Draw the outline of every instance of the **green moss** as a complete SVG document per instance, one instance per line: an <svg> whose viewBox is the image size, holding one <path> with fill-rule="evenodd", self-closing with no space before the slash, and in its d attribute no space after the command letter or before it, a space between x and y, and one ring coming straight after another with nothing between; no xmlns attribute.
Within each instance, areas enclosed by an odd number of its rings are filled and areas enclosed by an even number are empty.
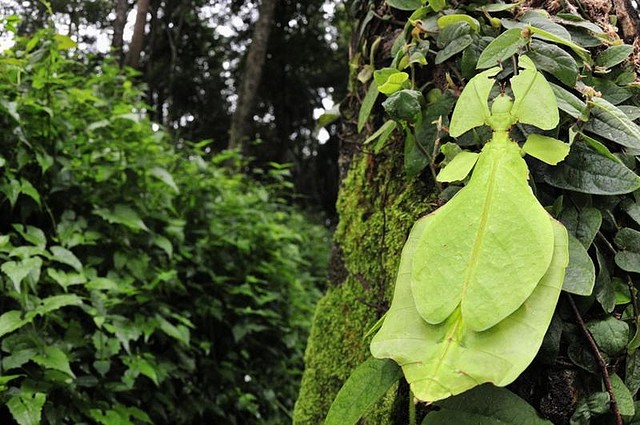
<svg viewBox="0 0 640 425"><path fill-rule="evenodd" d="M342 262L346 270L346 277L330 289L318 305L305 356L306 364L299 397L294 412L294 423L301 425L321 424L336 394L353 369L369 355L369 340L364 340L364 336L385 310L391 297L400 254L409 230L414 221L430 209L427 186L418 181L408 182L398 165L403 163L397 155L384 158L364 155L356 159L343 184L338 204L340 222L335 237L336 244L341 248ZM366 424L392 424L390 411L394 403L395 389L367 416Z"/></svg>

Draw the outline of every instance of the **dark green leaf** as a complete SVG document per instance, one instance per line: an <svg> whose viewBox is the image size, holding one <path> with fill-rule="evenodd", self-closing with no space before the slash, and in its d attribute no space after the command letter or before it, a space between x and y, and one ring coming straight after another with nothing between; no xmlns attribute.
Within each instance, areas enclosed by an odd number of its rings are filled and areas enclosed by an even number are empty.
<svg viewBox="0 0 640 425"><path fill-rule="evenodd" d="M569 264L566 270L562 289L567 292L583 296L587 296L591 294L595 283L595 268L593 263L586 250L579 240L570 234L569 237Z"/></svg>
<svg viewBox="0 0 640 425"><path fill-rule="evenodd" d="M369 86L368 90L362 102L359 112L357 128L358 132L361 132L365 125L376 102L377 98L380 93L376 84L373 81Z"/></svg>
<svg viewBox="0 0 640 425"><path fill-rule="evenodd" d="M602 52L596 57L595 61L595 65L610 68L621 63L630 56L634 49L635 48L631 45L622 44L622 45L611 46Z"/></svg>
<svg viewBox="0 0 640 425"><path fill-rule="evenodd" d="M607 265L606 261L600 250L596 248L596 253L598 264L598 272L595 283L594 292L597 300L601 305L605 312L610 313L613 311L616 305L616 298L615 291Z"/></svg>
<svg viewBox="0 0 640 425"><path fill-rule="evenodd" d="M329 425L349 425L356 424L372 405L386 394L390 387L400 379L402 375L401 369L393 360L369 358L354 370L337 395L330 408L324 424Z"/></svg>
<svg viewBox="0 0 640 425"><path fill-rule="evenodd" d="M530 49L527 54L535 64L538 69L545 71L567 85L571 87L575 85L578 72L578 67L573 57L558 46L537 40L531 40Z"/></svg>
<svg viewBox="0 0 640 425"><path fill-rule="evenodd" d="M640 350L636 350L635 352L631 353L627 356L625 376L625 383L631 394L635 396L637 392L640 388ZM640 411L636 408L636 415Z"/></svg>
<svg viewBox="0 0 640 425"><path fill-rule="evenodd" d="M561 87L549 82L556 97L559 109L560 109L576 119L586 120L587 105L570 92Z"/></svg>
<svg viewBox="0 0 640 425"><path fill-rule="evenodd" d="M526 44L526 40L523 39L521 35L521 29L517 28L513 28L504 32L489 44L479 57L477 65L477 69L484 69L499 65L512 56L521 48Z"/></svg>
<svg viewBox="0 0 640 425"><path fill-rule="evenodd" d="M609 315L605 320L590 321L586 324L587 328L593 337L599 348L609 356L614 356L619 354L625 350L629 340L629 327L627 323Z"/></svg>
<svg viewBox="0 0 640 425"><path fill-rule="evenodd" d="M578 405L571 418L570 423L572 425L590 425L592 416L595 415L599 415L609 411L610 401L610 395L606 392L598 392L589 395L587 398L582 400Z"/></svg>
<svg viewBox="0 0 640 425"><path fill-rule="evenodd" d="M608 139L623 146L635 149L640 149L640 127L630 120L628 116L622 111L610 103L603 99L593 97L590 103L593 107L591 112L595 119L590 120L585 127L585 129Z"/></svg>
<svg viewBox="0 0 640 425"><path fill-rule="evenodd" d="M71 370L68 357L60 348L53 346L47 346L41 354L38 354L33 357L33 361L41 366L48 369L52 369L60 371L72 377L76 376Z"/></svg>
<svg viewBox="0 0 640 425"><path fill-rule="evenodd" d="M436 403L440 407L440 411L430 412L421 425L548 425L552 423L540 418L533 407L525 401L505 388L500 388L489 384L485 384L470 390L464 393Z"/></svg>
<svg viewBox="0 0 640 425"><path fill-rule="evenodd" d="M611 382L616 400L618 409L622 416L633 416L635 413L634 401L630 391L622 380L618 375L614 373L610 376Z"/></svg>
<svg viewBox="0 0 640 425"><path fill-rule="evenodd" d="M640 205L636 202L634 202L630 199L625 199L620 205L623 210L638 224L640 224Z"/></svg>
<svg viewBox="0 0 640 425"><path fill-rule="evenodd" d="M446 92L434 102L429 104L422 112L422 118L416 126L415 134L417 143L420 143L423 151L431 155L434 149L435 143L441 136L437 123L441 121L443 126L448 125L448 117L455 102L455 97L450 92ZM428 161L431 161L431 156Z"/></svg>
<svg viewBox="0 0 640 425"><path fill-rule="evenodd" d="M630 272L640 273L640 232L629 228L622 228L616 235L614 241L620 250L615 256L615 262L623 270Z"/></svg>
<svg viewBox="0 0 640 425"><path fill-rule="evenodd" d="M404 164L405 172L408 178L416 177L429 163L429 157L421 146L418 146L416 139L413 133L410 129L406 129L405 133L404 156Z"/></svg>
<svg viewBox="0 0 640 425"><path fill-rule="evenodd" d="M444 28L438 37L438 45L444 47L436 55L435 63L439 64L443 62L456 54L461 52L473 43L473 39L471 26L466 22L457 22Z"/></svg>
<svg viewBox="0 0 640 425"><path fill-rule="evenodd" d="M424 100L421 92L416 90L401 90L394 93L385 100L382 105L387 113L393 120L402 121L406 121L412 123L418 120L421 113L422 107Z"/></svg>
<svg viewBox="0 0 640 425"><path fill-rule="evenodd" d="M564 161L558 165L553 167L541 165L538 175L541 180L553 186L578 192L600 195L611 195L629 193L640 188L640 178L628 168L621 164L597 153L580 143L574 143L570 153Z"/></svg>
<svg viewBox="0 0 640 425"><path fill-rule="evenodd" d="M598 209L587 207L579 210L575 208L566 208L559 217L560 221L564 224L568 231L576 237L581 242L585 249L588 249L593 241L602 223L602 215Z"/></svg>

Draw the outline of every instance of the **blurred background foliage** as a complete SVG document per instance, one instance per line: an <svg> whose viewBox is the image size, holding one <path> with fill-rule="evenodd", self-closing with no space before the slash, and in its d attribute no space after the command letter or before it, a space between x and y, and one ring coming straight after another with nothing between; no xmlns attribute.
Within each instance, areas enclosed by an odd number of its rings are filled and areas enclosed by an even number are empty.
<svg viewBox="0 0 640 425"><path fill-rule="evenodd" d="M313 216L290 204L296 189L317 177L301 174L306 162L322 156L312 136L312 110L297 109L299 116L289 119L285 135L279 124L267 120L258 125L263 146L290 140L280 157L259 156L248 160L222 149L228 123L230 99L220 95L240 68L241 51L228 48L241 33L225 38L197 15L195 2L154 2L142 70L121 69L122 57L81 48L91 36L81 36L78 27L104 28L112 2L52 2L56 19L65 13L72 24L67 34L56 34L39 2L21 2L23 20L11 16L3 22L4 34L15 34L13 46L0 55L0 377L0 423L94 423L105 424L172 423L286 424L297 393L303 353L313 307L321 291L328 260L330 237L325 225L320 192L303 194L304 203L315 206ZM258 114L271 110L276 117L285 104L312 104L341 77L319 72L312 64L334 54L331 46L318 47L318 36L309 28L307 45L281 24L287 20L279 17L281 32L272 34L276 41L294 38L313 57L287 66L283 57L295 47L277 44L268 63ZM317 14L320 2L313 1L302 7L282 1L280 14ZM251 12L238 1L224 5L236 13ZM322 19L308 17L314 29L322 29ZM166 49L167 37L174 37L178 50ZM251 176L229 170L233 168L250 170ZM183 25L178 33L172 31L178 21ZM224 63L234 64L225 74ZM276 165L284 160L294 165Z"/></svg>

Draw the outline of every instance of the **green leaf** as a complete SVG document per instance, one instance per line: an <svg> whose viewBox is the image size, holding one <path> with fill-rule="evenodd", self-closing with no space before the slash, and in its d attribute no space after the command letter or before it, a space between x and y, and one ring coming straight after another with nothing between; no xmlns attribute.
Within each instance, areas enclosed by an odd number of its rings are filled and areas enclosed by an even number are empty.
<svg viewBox="0 0 640 425"><path fill-rule="evenodd" d="M436 218L433 213L417 221L410 234L402 253L392 304L382 327L371 343L371 353L378 358L391 358L401 365L405 376L417 398L426 401L434 401L461 393L484 382L492 382L500 386L507 385L518 377L534 358L541 344L554 312L568 260L567 233L563 226L548 217L553 226L554 244L552 261L546 273L532 293L518 310L496 325L482 332L473 331L458 309L443 323L434 326L424 321L417 310L411 287L412 273L415 263L424 262L420 240ZM434 262L441 260L437 257L428 260ZM512 276L508 281L514 281Z"/></svg>
<svg viewBox="0 0 640 425"><path fill-rule="evenodd" d="M629 272L640 273L640 232L629 228L622 228L616 235L614 239L616 246L620 249L615 256L615 263L622 269Z"/></svg>
<svg viewBox="0 0 640 425"><path fill-rule="evenodd" d="M568 47L574 51L585 63L591 63L592 61L589 55L589 51L578 45L574 43L570 40L564 37L562 37L535 26L529 26L530 31L535 35L546 40L552 41L558 44L564 45Z"/></svg>
<svg viewBox="0 0 640 425"><path fill-rule="evenodd" d="M446 135L442 127L448 125L448 117L455 102L455 98L451 93L447 91L434 102L428 104L426 108L423 108L422 117L416 125L415 132L416 142L420 144L425 152L429 155L429 161L432 160L431 156L434 150L436 140L439 140Z"/></svg>
<svg viewBox="0 0 640 425"><path fill-rule="evenodd" d="M582 296L587 296L592 293L595 282L595 267L584 246L573 235L569 234L569 264L566 271L562 289L563 291Z"/></svg>
<svg viewBox="0 0 640 425"><path fill-rule="evenodd" d="M447 319L459 305L465 324L475 331L485 330L496 324L513 312L527 299L549 267L553 251L554 235L550 217L532 193L527 181L528 170L517 145L509 140L494 140L484 146L468 184L450 201L434 213L432 223L425 231L419 245L421 255L428 260L416 262L412 274L411 288L420 316L429 323L438 324ZM515 282L507 297L501 289L507 281ZM443 295L434 298L434 293ZM519 223L515 229L512 223Z"/></svg>
<svg viewBox="0 0 640 425"><path fill-rule="evenodd" d="M435 63L438 64L443 63L444 61L461 52L473 43L473 39L471 26L466 22L460 21L444 27L444 28L439 35L437 41L439 45L444 47L436 53Z"/></svg>
<svg viewBox="0 0 640 425"><path fill-rule="evenodd" d="M63 247L59 246L53 246L49 248L53 256L53 260L54 260L60 263L68 265L75 269L79 273L81 273L83 269L83 266L79 259L69 250Z"/></svg>
<svg viewBox="0 0 640 425"><path fill-rule="evenodd" d="M501 64L514 55L520 49L526 45L526 40L521 37L521 29L517 28L512 28L502 33L487 46L478 59L477 69L484 69L496 66Z"/></svg>
<svg viewBox="0 0 640 425"><path fill-rule="evenodd" d="M421 0L386 0L386 3L391 7L401 10L414 11L422 6Z"/></svg>
<svg viewBox="0 0 640 425"><path fill-rule="evenodd" d="M443 10L446 5L446 0L427 0L428 3L431 8L436 12Z"/></svg>
<svg viewBox="0 0 640 425"><path fill-rule="evenodd" d="M595 119L590 119L585 127L585 130L592 132L608 139L623 146L635 149L640 149L640 127L632 121L629 118L625 113L607 101L601 98L593 97L589 103L592 107L591 113Z"/></svg>
<svg viewBox="0 0 640 425"><path fill-rule="evenodd" d="M595 65L608 68L611 68L619 64L625 60L633 53L634 47L631 45L621 44L623 45L618 45L609 47L598 55L595 60Z"/></svg>
<svg viewBox="0 0 640 425"><path fill-rule="evenodd" d="M138 214L129 206L121 204L117 204L113 210L102 208L95 209L94 213L108 222L116 224L120 224L135 230L142 230L147 231L149 230Z"/></svg>
<svg viewBox="0 0 640 425"><path fill-rule="evenodd" d="M372 82L369 86L368 90L363 100L359 111L357 129L360 134L365 125L376 102L378 96L380 92L379 91L376 83Z"/></svg>
<svg viewBox="0 0 640 425"><path fill-rule="evenodd" d="M559 108L571 116L582 121L587 121L587 105L570 92L561 87L551 83L549 83L556 97L557 103Z"/></svg>
<svg viewBox="0 0 640 425"><path fill-rule="evenodd" d="M151 175L157 178L168 186L172 189L177 193L181 192L175 182L171 173L165 169L161 167L153 167L150 171Z"/></svg>
<svg viewBox="0 0 640 425"><path fill-rule="evenodd" d="M632 396L629 390L623 381L618 375L614 373L610 376L611 382L616 400L618 409L622 416L633 416L635 413L634 401Z"/></svg>
<svg viewBox="0 0 640 425"><path fill-rule="evenodd" d="M365 145L370 143L377 139L381 139L379 143L384 143L392 132L397 128L397 122L393 120L387 120L379 129L366 139L363 143Z"/></svg>
<svg viewBox="0 0 640 425"><path fill-rule="evenodd" d="M466 22L470 26L473 31L479 31L480 25L478 21L474 18L468 15L464 14L450 14L448 15L444 15L437 19L437 23L438 27L442 29L450 25L460 22Z"/></svg>
<svg viewBox="0 0 640 425"><path fill-rule="evenodd" d="M559 220L564 224L568 231L578 239L585 249L588 249L591 245L602 223L602 215L598 209L587 207L579 210L572 208L568 208L562 211Z"/></svg>
<svg viewBox="0 0 640 425"><path fill-rule="evenodd" d="M71 369L67 355L59 348L55 346L46 346L41 354L36 355L33 357L33 361L43 367L60 371L70 376L75 378L75 375Z"/></svg>
<svg viewBox="0 0 640 425"><path fill-rule="evenodd" d="M585 325L593 337L599 348L609 356L614 356L619 354L626 349L627 344L629 340L629 327L627 323L612 316L608 316L603 320L590 321Z"/></svg>
<svg viewBox="0 0 640 425"><path fill-rule="evenodd" d="M51 268L48 268L47 271L48 276L50 277L63 288L66 292L69 286L77 285L86 283L87 279L83 274L77 273L69 273L59 270Z"/></svg>
<svg viewBox="0 0 640 425"><path fill-rule="evenodd" d="M42 393L35 393L23 392L16 395L14 395L8 400L7 405L15 421L20 425L40 425L41 419L42 409L46 400L46 394Z"/></svg>
<svg viewBox="0 0 640 425"><path fill-rule="evenodd" d="M640 188L640 177L623 165L599 154L588 148L581 143L575 143L566 159L555 167L543 166L541 172L537 172L540 180L555 187L585 193L600 195L612 195L630 193Z"/></svg>
<svg viewBox="0 0 640 425"><path fill-rule="evenodd" d="M440 182L451 182L464 180L471 171L477 160L479 155L480 154L466 151L462 151L438 173L436 180Z"/></svg>
<svg viewBox="0 0 640 425"><path fill-rule="evenodd" d="M40 207L41 205L41 200L40 195L36 188L27 180L21 177L21 182L20 193L24 194L28 196L34 200Z"/></svg>
<svg viewBox="0 0 640 425"><path fill-rule="evenodd" d="M570 145L554 138L533 133L529 135L522 149L526 153L550 165L555 165L562 161L568 154L570 149Z"/></svg>
<svg viewBox="0 0 640 425"><path fill-rule="evenodd" d="M485 123L491 114L488 104L488 98L495 81L492 77L500 72L500 68L496 67L485 71L477 75L468 82L457 101L451 120L449 128L449 132L452 137L458 137L468 131Z"/></svg>
<svg viewBox="0 0 640 425"><path fill-rule="evenodd" d="M31 321L23 317L22 312L17 310L12 310L4 313L0 316L0 337L1 337L18 329Z"/></svg>
<svg viewBox="0 0 640 425"><path fill-rule="evenodd" d="M537 71L531 59L526 56L520 56L519 61L519 67L524 68L518 75L511 78L511 87L514 94L514 102L510 113L521 123L535 126L541 129L548 130L553 129L558 125L559 119L559 114L556 102L556 97L551 87L542 74Z"/></svg>
<svg viewBox="0 0 640 425"><path fill-rule="evenodd" d="M393 120L402 121L406 121L412 123L418 120L421 114L422 106L424 100L421 92L416 90L401 90L388 97L382 104L386 112Z"/></svg>
<svg viewBox="0 0 640 425"><path fill-rule="evenodd" d="M429 164L429 157L418 144L414 135L410 128L406 128L405 131L404 156L404 167L407 178L411 179L419 175L422 170Z"/></svg>
<svg viewBox="0 0 640 425"><path fill-rule="evenodd" d="M437 403L441 410L430 412L421 425L547 425L552 425L549 421L540 418L534 408L521 398L506 389L486 384L462 394Z"/></svg>
<svg viewBox="0 0 640 425"><path fill-rule="evenodd" d="M340 390L330 408L325 421L325 425L353 425L380 399L386 394L390 387L400 379L402 375L400 367L393 361L370 358L355 369Z"/></svg>
<svg viewBox="0 0 640 425"><path fill-rule="evenodd" d="M40 229L36 227L28 225L24 226L20 224L13 224L12 227L28 242L40 248L45 248L47 243L47 239L45 233Z"/></svg>
<svg viewBox="0 0 640 425"><path fill-rule="evenodd" d="M535 64L538 69L546 72L552 75L565 84L571 87L575 85L578 73L578 67L576 62L571 55L566 52L561 48L555 45L536 40L532 40L527 55Z"/></svg>
<svg viewBox="0 0 640 425"><path fill-rule="evenodd" d="M33 258L29 258L17 262L15 261L9 261L5 262L0 266L0 270L6 274L13 284L15 291L21 294L21 281L31 274L38 276L42 265L42 260L38 257L34 257Z"/></svg>
<svg viewBox="0 0 640 425"><path fill-rule="evenodd" d="M55 34L54 39L57 44L57 48L60 50L68 50L77 46L77 43L67 36L62 34Z"/></svg>
<svg viewBox="0 0 640 425"><path fill-rule="evenodd" d="M390 95L398 91L409 87L409 76L406 72L402 72L394 68L382 68L384 69L374 71L374 79L379 91L384 94Z"/></svg>
<svg viewBox="0 0 640 425"><path fill-rule="evenodd" d="M78 306L82 304L82 299L75 294L64 294L62 295L57 295L45 298L39 302L41 303L35 307L34 313L38 315L44 315L51 312L67 306Z"/></svg>

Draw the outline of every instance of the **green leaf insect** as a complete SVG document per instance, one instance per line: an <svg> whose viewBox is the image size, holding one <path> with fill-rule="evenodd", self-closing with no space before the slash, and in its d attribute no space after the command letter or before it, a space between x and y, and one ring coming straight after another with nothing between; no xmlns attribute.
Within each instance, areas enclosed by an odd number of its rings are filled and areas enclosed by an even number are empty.
<svg viewBox="0 0 640 425"><path fill-rule="evenodd" d="M555 96L548 83L527 56L520 56L519 63L520 71L510 82L515 101L503 93L497 96L489 109L488 98L500 68L492 68L471 79L461 94L452 116L450 134L456 137L480 125L489 125L494 133L477 157L465 154L459 162L452 160L437 178L442 181L462 180L473 167L469 183L445 205L416 223L403 250L393 302L381 328L371 342L371 353L378 358L391 358L400 364L416 398L426 401L440 400L487 382L503 387L516 379L535 357L553 315L569 260L568 235L564 226L552 218L534 196L528 182L528 168L522 156L527 151L545 162L558 163L569 151L556 145L564 142L534 134L528 150L523 150L509 136L509 129L518 122L544 129L556 128L559 118Z"/></svg>

